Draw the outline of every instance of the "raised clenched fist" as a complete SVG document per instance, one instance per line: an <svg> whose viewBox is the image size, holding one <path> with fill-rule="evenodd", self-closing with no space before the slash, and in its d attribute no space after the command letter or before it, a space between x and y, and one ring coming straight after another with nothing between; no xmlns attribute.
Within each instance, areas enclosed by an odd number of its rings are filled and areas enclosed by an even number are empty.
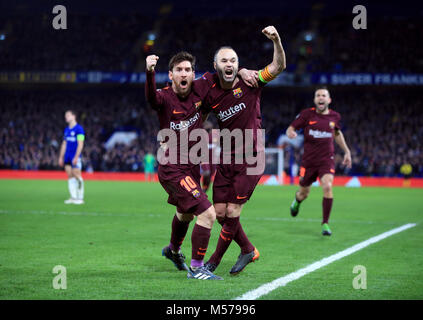
<svg viewBox="0 0 423 320"><path fill-rule="evenodd" d="M146 59L146 67L148 71L154 71L154 69L156 65L159 58L158 56L154 55L148 55Z"/></svg>
<svg viewBox="0 0 423 320"><path fill-rule="evenodd" d="M273 41L279 41L280 39L279 35L275 27L273 26L269 26L265 28L262 31L263 34L266 35L267 38Z"/></svg>

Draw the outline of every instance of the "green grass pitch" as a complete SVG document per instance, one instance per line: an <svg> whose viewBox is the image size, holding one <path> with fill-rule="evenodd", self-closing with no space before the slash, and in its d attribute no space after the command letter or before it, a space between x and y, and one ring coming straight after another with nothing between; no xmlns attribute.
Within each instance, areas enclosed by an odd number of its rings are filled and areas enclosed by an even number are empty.
<svg viewBox="0 0 423 320"><path fill-rule="evenodd" d="M249 265L239 276L231 277L229 271L239 253L239 247L233 242L215 273L223 277L225 281L207 281L187 280L185 272L179 271L161 255L161 248L168 244L174 208L166 203L167 196L158 183L85 181L86 205L66 205L62 202L68 197L66 181L25 180L0 180L0 299L233 299L263 284L290 273L360 242L407 223L418 223L415 227L385 239L277 289L260 299L423 299L423 189L365 188L334 188L335 197L331 219L332 237L323 237L320 233L322 189L313 188L309 198L303 203L298 218L290 218L289 209L296 187L258 186L251 200L244 207L241 218L246 233L261 253L261 260ZM53 289L53 267L61 264L67 269L67 290ZM355 275L352 271L355 265L364 265L367 271L367 290L355 290L352 285ZM213 230L206 259L213 253L221 227L217 223ZM190 263L192 222L182 249Z"/></svg>

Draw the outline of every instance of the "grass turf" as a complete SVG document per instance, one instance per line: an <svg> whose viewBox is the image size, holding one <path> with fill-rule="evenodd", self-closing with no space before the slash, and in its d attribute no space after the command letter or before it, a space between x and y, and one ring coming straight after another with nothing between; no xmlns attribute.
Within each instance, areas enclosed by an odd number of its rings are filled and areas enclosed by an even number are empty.
<svg viewBox="0 0 423 320"><path fill-rule="evenodd" d="M215 273L224 277L224 281L205 281L187 280L185 272L177 271L171 262L161 256L161 248L168 244L174 208L166 203L167 196L158 183L85 181L86 204L81 206L62 204L67 197L67 181L25 180L0 180L0 299L232 299L267 282L290 273L369 238L410 222L417 223L416 227L392 236L275 290L261 299L423 299L423 189L367 188L334 188L335 197L330 224L333 234L330 238L321 236L321 188L313 188L309 198L302 204L298 217L290 218L289 209L296 187L258 186L251 200L245 205L241 218L244 228L252 243L260 250L260 261L249 265L237 278L228 275L239 253L239 247L233 242ZM352 272L354 265L364 265L367 270L367 290L355 290L351 284L356 275ZM57 264L67 268L67 290L54 290L52 284L55 275L52 271ZM217 223L213 230L206 259L213 253L221 227ZM190 261L192 222L182 249Z"/></svg>

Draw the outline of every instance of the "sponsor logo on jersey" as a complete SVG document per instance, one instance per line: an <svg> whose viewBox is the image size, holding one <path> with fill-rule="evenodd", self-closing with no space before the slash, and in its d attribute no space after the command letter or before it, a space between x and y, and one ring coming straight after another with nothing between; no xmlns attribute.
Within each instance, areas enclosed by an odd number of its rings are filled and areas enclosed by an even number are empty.
<svg viewBox="0 0 423 320"><path fill-rule="evenodd" d="M239 98L243 95L242 89L240 88L236 88L238 89L234 89L233 92L234 97Z"/></svg>
<svg viewBox="0 0 423 320"><path fill-rule="evenodd" d="M312 125L317 123L317 121L309 121L309 125Z"/></svg>
<svg viewBox="0 0 423 320"><path fill-rule="evenodd" d="M321 131L317 130L310 129L309 131L309 135L314 137L315 138L332 138L332 132Z"/></svg>
<svg viewBox="0 0 423 320"><path fill-rule="evenodd" d="M246 109L246 105L244 103L240 103L240 104L233 106L228 109L224 111L220 111L217 115L217 117L219 120L223 122L234 116L243 110Z"/></svg>
<svg viewBox="0 0 423 320"><path fill-rule="evenodd" d="M187 120L176 123L172 121L171 123L170 121L170 129L175 130L181 130L189 128L191 126L197 122L200 118L200 114L197 112L194 116Z"/></svg>

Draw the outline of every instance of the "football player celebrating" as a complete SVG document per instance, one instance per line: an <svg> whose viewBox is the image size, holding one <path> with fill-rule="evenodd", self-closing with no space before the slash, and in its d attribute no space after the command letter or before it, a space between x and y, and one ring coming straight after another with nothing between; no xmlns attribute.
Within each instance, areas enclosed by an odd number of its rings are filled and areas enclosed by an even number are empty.
<svg viewBox="0 0 423 320"><path fill-rule="evenodd" d="M172 129L176 135L177 141L176 145L169 145L169 139L160 141L166 155L169 155L169 149L174 148L177 152L177 163L158 164L158 175L161 185L169 195L168 202L176 207L176 213L173 219L170 244L162 249L162 254L173 262L178 269L188 271L187 278L206 280L222 280L204 267L203 260L207 250L210 236L210 232L216 217L215 210L200 185L200 165L192 163L188 156L190 148L195 145L195 141L181 142L181 131L187 130L188 136L191 131L202 127L202 119L200 107L207 93L214 81L214 74L207 73L195 81L195 57L186 52L180 52L171 58L169 64L169 77L172 81L172 85L156 90L155 75L155 67L159 58L155 55L151 55L146 58L146 96L149 103L157 112L161 129ZM188 229L189 223L193 220L196 215L197 220L192 232L192 251L191 268L186 267L185 258L180 249ZM245 70L245 75L253 86L254 80L251 71ZM180 145L188 142L187 154L182 155ZM188 164L182 164L181 158L188 159Z"/></svg>
<svg viewBox="0 0 423 320"><path fill-rule="evenodd" d="M60 148L59 161L59 166L64 167L68 177L68 187L70 195L70 199L65 200L65 204L84 204L84 182L82 178L81 171L82 167L81 156L84 144L85 136L84 130L81 125L76 122L76 113L72 110L67 110L65 113L65 120L68 125L64 131L64 139Z"/></svg>
<svg viewBox="0 0 423 320"><path fill-rule="evenodd" d="M315 107L303 110L291 124L286 131L288 138L292 139L297 136L296 130L304 129L304 153L301 161L299 190L296 193L295 198L291 205L290 210L293 217L297 216L300 207L300 203L306 199L310 191L311 184L319 178L323 191L322 212L323 210L322 229L322 234L329 237L332 233L328 225L333 202L333 195L332 186L334 178L335 169L334 156L334 141L339 145L344 152L343 164L350 168L351 166L351 153L345 141L344 136L340 128L340 121L341 117L339 113L328 108L331 101L330 93L326 87L322 87L315 90L314 99Z"/></svg>
<svg viewBox="0 0 423 320"><path fill-rule="evenodd" d="M285 55L278 32L273 26L269 26L261 31L265 36L273 42L274 50L273 61L258 73L259 79L259 86L255 88L248 87L244 82L237 77L238 67L238 55L231 47L222 47L217 50L214 57L214 65L219 78L216 84L210 90L205 104L210 107L208 111L216 115L220 129L236 130L241 130L244 134L248 129L254 132L253 155L261 152L264 158L264 150L259 150L257 132L261 127L260 98L263 86L274 78L286 68ZM258 259L260 253L250 242L243 229L240 222L240 217L243 205L249 200L262 174L248 175L248 168L252 166L246 160L247 154L243 148L242 152L234 143L230 150L231 164L224 164L222 159L218 165L213 185L213 199L218 221L222 226L216 249L206 264L206 268L212 272L216 269L233 239L240 246L241 252L235 264L230 271L230 274L235 275L242 271L246 265ZM242 154L243 161L240 165L234 160L238 154ZM221 154L221 160L224 155L225 150Z"/></svg>

